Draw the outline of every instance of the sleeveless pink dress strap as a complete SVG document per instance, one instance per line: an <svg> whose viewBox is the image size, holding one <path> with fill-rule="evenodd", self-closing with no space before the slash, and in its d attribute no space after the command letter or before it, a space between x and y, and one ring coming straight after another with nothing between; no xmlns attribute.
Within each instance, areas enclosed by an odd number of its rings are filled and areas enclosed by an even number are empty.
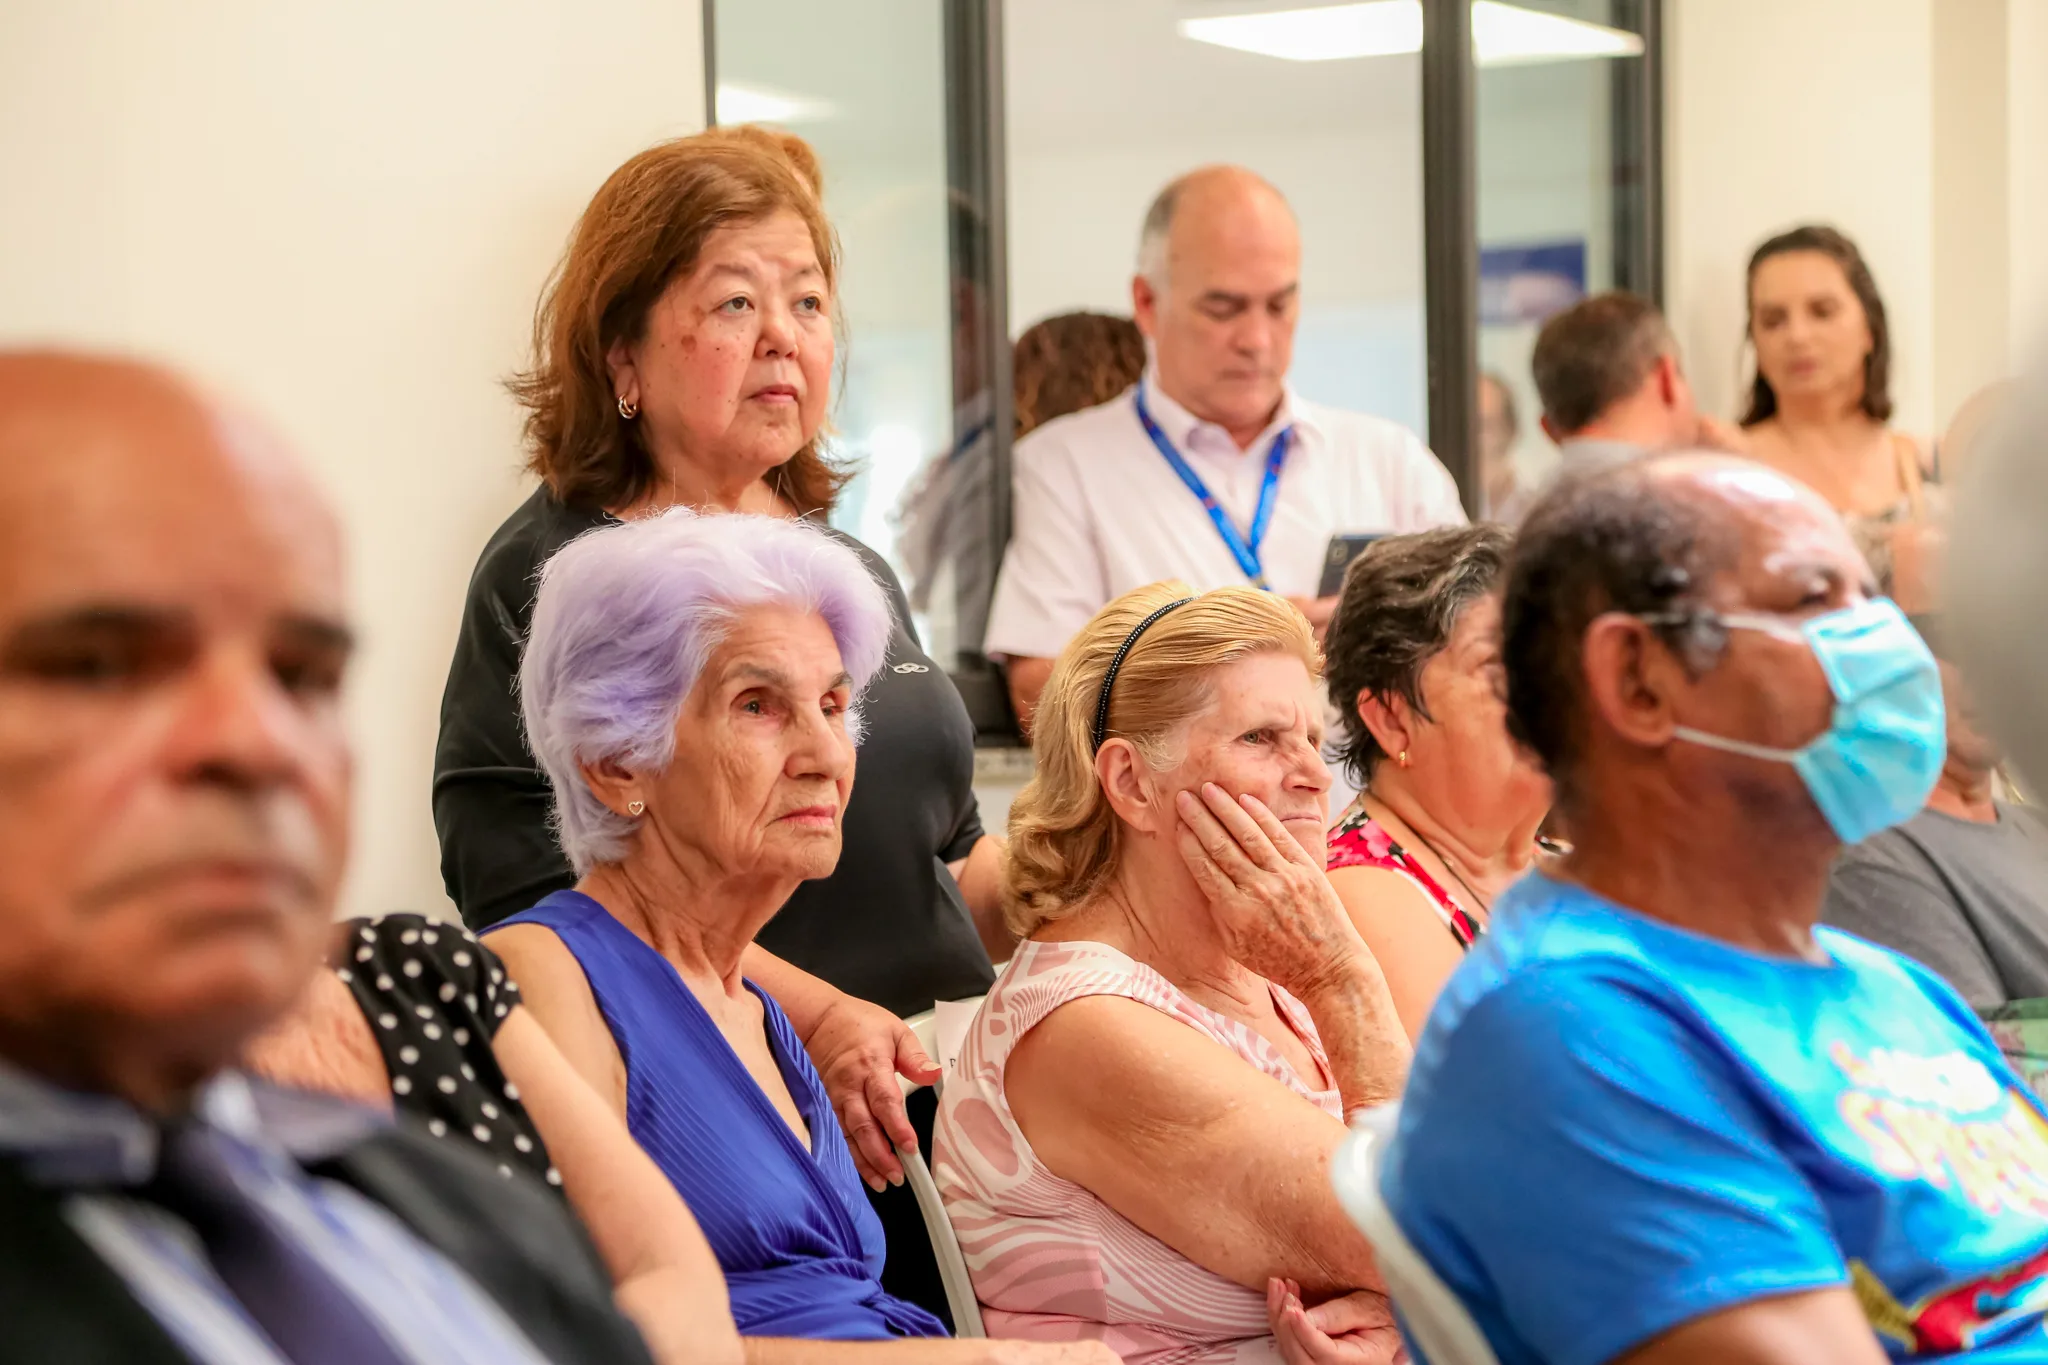
<svg viewBox="0 0 2048 1365"><path fill-rule="evenodd" d="M1203 1268L1135 1226L1084 1188L1055 1176L1040 1163L1006 1104L1003 1081L1006 1060L1022 1036L1054 1010L1072 1000L1100 994L1127 997L1178 1020L1341 1120L1342 1102L1336 1090L1315 1090L1258 1031L1198 1004L1153 970L1105 944L1083 941L1046 943L1022 942L971 1026L955 1074L946 1082L936 1123L933 1170L968 1264L989 1335L1052 1341L1102 1339L1132 1365L1278 1362L1278 1351L1268 1330L1263 1295ZM1274 1004L1327 1074L1327 1060L1305 1006L1275 985Z"/></svg>

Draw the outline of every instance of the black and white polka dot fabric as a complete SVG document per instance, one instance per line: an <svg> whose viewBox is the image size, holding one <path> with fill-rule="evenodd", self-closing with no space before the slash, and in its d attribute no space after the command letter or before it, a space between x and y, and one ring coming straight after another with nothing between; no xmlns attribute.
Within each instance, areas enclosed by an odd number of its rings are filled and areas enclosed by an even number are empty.
<svg viewBox="0 0 2048 1365"><path fill-rule="evenodd" d="M461 927L416 915L403 914L351 921L336 973L348 985L371 1026L385 1061L396 1108L424 1123L435 1136L481 1147L508 1179L519 1168L557 1188L561 1181L514 1086L501 1072L491 1045L500 1025L519 1002L519 992L500 959Z"/></svg>

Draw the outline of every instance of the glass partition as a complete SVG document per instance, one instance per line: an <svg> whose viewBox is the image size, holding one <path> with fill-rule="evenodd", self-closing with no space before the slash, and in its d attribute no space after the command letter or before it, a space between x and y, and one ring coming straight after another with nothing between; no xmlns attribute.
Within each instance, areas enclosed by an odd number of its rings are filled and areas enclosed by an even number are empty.
<svg viewBox="0 0 2048 1365"><path fill-rule="evenodd" d="M1047 316L1080 308L1127 315L1140 221L1152 197L1171 177L1210 162L1234 162L1261 173L1288 196L1301 222L1305 260L1292 382L1313 400L1389 417L1422 432L1426 424L1419 71L1416 49L1330 61L1322 50L1263 41L1261 30L1213 26L1232 15L1174 0L1032 0L1007 6L1005 38L1010 199L1010 313L1013 333ZM1256 12L1256 2L1226 8Z"/></svg>
<svg viewBox="0 0 2048 1365"><path fill-rule="evenodd" d="M1499 511L1521 491L1539 486L1555 466L1556 451L1537 425L1539 407L1528 370L1531 351L1543 321L1588 294L1624 286L1655 296L1654 247L1645 223L1649 133L1640 114L1646 52L1643 5L1632 0L1520 0L1513 6L1475 0L1472 17L1477 79L1475 140L1481 371L1508 396L1480 387L1481 476L1492 510Z"/></svg>
<svg viewBox="0 0 2048 1365"><path fill-rule="evenodd" d="M1584 292L1618 286L1660 296L1658 0L1115 0L788 0L778 5L704 0L717 120L780 123L813 142L826 169L827 204L844 242L842 375L833 417L837 447L861 466L833 520L887 557L904 580L926 648L950 668L985 738L1011 730L1001 684L979 647L1008 524L1011 339L1044 316L1081 309L1128 315L1137 235L1145 207L1167 179L1206 162L1239 162L1267 176L1294 204L1303 232L1302 305L1291 380L1309 398L1429 429L1432 372L1442 394L1472 386L1470 335L1449 336L1479 298L1478 367L1501 378L1520 424L1499 454L1516 487L1539 483L1555 455L1538 429L1527 359L1541 321ZM1485 444L1462 431L1468 400L1452 397L1440 456L1457 472L1485 465ZM1424 242L1424 120L1445 148L1427 185L1458 240ZM1455 68L1423 43L1469 14L1473 67ZM1425 108L1424 61L1460 77Z"/></svg>
<svg viewBox="0 0 2048 1365"><path fill-rule="evenodd" d="M860 467L831 520L890 560L915 596L920 632L934 657L945 659L953 652L951 611L933 620L926 547L907 536L905 510L928 463L954 445L952 288L949 273L947 115L942 5L934 0L789 0L773 5L718 3L713 30L718 122L757 122L786 127L814 145L824 169L826 206L842 242L843 264L839 296L841 367L831 418L835 451Z"/></svg>

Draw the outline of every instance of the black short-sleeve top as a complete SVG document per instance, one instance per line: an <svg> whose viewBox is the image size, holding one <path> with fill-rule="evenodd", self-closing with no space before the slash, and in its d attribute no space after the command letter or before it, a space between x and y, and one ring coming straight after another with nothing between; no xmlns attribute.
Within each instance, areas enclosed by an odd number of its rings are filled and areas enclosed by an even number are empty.
<svg viewBox="0 0 2048 1365"><path fill-rule="evenodd" d="M461 927L410 913L349 921L336 972L363 1011L383 1056L396 1109L423 1122L435 1136L480 1147L508 1178L521 1169L555 1187L561 1182L516 1087L500 1069L492 1044L500 1026L519 1003L519 990L497 955Z"/></svg>
<svg viewBox="0 0 2048 1365"><path fill-rule="evenodd" d="M762 946L849 993L905 1015L928 1009L934 1001L983 994L993 983L993 969L946 863L965 858L984 833L973 791L973 725L951 679L921 650L900 583L887 562L857 540L828 528L826 532L855 552L888 593L896 622L886 663L861 700L865 725L838 865L831 877L804 883L757 938ZM472 578L443 699L432 792L445 886L471 928L482 930L576 881L550 827L551 787L525 746L514 686L541 565L571 538L615 521L604 512L567 507L541 488L505 522L484 549Z"/></svg>

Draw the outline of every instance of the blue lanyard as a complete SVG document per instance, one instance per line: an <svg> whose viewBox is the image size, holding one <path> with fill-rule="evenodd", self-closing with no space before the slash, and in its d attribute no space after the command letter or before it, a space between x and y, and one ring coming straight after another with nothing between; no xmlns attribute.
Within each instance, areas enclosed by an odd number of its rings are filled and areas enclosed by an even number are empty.
<svg viewBox="0 0 2048 1365"><path fill-rule="evenodd" d="M1136 390L1134 403L1137 416L1150 439L1187 488L1198 499L1249 581L1260 590L1271 591L1263 569L1260 548L1269 528L1292 433L1291 424L1276 434L1267 455L1263 481L1248 535L1241 535L1202 478L1187 462L1149 413L1142 380Z"/></svg>

